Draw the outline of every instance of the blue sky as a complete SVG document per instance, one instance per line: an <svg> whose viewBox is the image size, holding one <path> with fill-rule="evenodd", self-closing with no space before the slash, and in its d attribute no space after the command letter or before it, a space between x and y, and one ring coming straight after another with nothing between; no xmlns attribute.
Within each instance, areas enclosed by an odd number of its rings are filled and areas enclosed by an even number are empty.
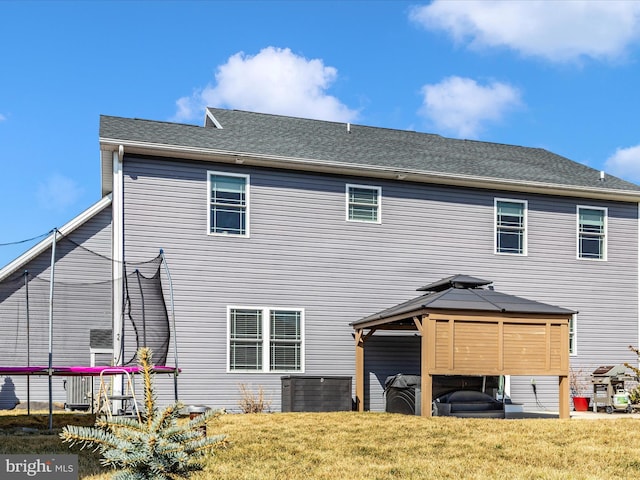
<svg viewBox="0 0 640 480"><path fill-rule="evenodd" d="M195 1L191 2L0 1L0 242L6 244L38 236L65 223L100 199L99 114L202 124L204 106L240 109L435 133L445 136L543 148L638 184L640 173L640 1L431 1L298 1ZM0 247L0 266L7 264L34 242Z"/></svg>

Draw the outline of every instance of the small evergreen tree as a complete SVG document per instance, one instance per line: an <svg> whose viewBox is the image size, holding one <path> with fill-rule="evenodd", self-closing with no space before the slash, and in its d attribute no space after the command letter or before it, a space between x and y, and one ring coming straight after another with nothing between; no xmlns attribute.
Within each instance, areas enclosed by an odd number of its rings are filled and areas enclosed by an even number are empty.
<svg viewBox="0 0 640 480"><path fill-rule="evenodd" d="M160 410L156 407L156 398L153 386L153 368L150 349L143 348L138 351L138 360L143 372L145 409L141 422L137 418L117 417L110 419L98 417L94 427L66 426L60 435L63 441L84 448L90 446L101 452L102 457L101 464L119 470L112 476L113 480L168 480L178 478L187 478L191 472L203 469L203 464L199 462L208 451L225 445L225 435L207 436L201 427L210 419L223 414L224 410L210 410L178 426L179 411L182 406L179 402Z"/></svg>

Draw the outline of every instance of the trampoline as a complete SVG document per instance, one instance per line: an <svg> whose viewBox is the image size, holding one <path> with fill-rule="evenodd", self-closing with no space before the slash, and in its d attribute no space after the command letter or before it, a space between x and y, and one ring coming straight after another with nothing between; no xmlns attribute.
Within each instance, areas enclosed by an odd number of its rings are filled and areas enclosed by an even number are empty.
<svg viewBox="0 0 640 480"><path fill-rule="evenodd" d="M173 375L174 381L174 398L178 399L177 377L180 371L178 367L172 281L163 250L156 257L146 261L121 263L122 275L118 281L111 278L111 270L118 264L107 256L90 250L84 243L85 239L73 240L54 229L51 238L46 239L51 249L51 261L49 267L43 262L30 264L33 269L0 281L0 310L5 329L14 329L14 351L9 362L0 358L0 376L27 376L27 409L30 405L29 390L29 378L33 376L49 376L49 426L52 427L52 377L95 377L139 374L142 370L135 362L138 348L149 347L153 353L154 366L153 373ZM97 366L77 365L66 351L78 351L78 332L90 333L88 320L104 322L105 312L115 309L110 299L116 282L121 282L123 296L120 327L113 331L113 338L119 337L119 349L113 344L110 365ZM53 362L53 338L54 310L58 311L58 304L62 312L57 314L57 322L64 321L63 328L72 328L74 336L67 334L58 337L62 347L61 354L64 364L56 366ZM163 266L168 284L165 289L170 295L170 312L165 304L161 274ZM173 329L173 366L166 366L171 334ZM67 262L75 262L73 271L63 266L61 276L57 271L57 263L63 260ZM30 353L34 348L40 359L30 358ZM11 326L5 321L13 316L17 318ZM48 365L42 356L48 350ZM48 336L48 349L45 340ZM45 276L48 269L49 279Z"/></svg>
<svg viewBox="0 0 640 480"><path fill-rule="evenodd" d="M141 368L138 366L96 366L92 367L88 366L53 366L51 374L54 376L86 376L117 375L126 372L130 374L134 374L141 373ZM26 366L6 367L0 366L0 376L25 375L49 375L49 366L34 366L24 367ZM159 373L174 374L179 373L179 369L168 366L154 366L153 373Z"/></svg>

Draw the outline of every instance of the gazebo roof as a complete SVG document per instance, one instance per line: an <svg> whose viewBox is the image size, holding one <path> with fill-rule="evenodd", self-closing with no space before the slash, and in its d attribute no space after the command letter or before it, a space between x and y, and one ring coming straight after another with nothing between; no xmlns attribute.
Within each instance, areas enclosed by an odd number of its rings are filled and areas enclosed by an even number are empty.
<svg viewBox="0 0 640 480"><path fill-rule="evenodd" d="M445 310L526 314L533 315L539 314L562 315L570 315L577 312L565 308L495 291L492 287L484 288L493 282L465 275L455 275L419 288L418 291L427 291L428 293L384 310L351 323L354 328L365 328L387 324L411 318L420 312Z"/></svg>

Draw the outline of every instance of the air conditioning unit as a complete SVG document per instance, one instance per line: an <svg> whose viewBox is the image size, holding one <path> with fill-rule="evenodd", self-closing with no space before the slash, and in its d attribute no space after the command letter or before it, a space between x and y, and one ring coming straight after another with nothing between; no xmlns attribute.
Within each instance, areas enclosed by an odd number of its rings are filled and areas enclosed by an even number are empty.
<svg viewBox="0 0 640 480"><path fill-rule="evenodd" d="M66 378L64 384L66 391L66 397L65 410L89 410L93 396L93 381L92 377L76 376L71 376Z"/></svg>

